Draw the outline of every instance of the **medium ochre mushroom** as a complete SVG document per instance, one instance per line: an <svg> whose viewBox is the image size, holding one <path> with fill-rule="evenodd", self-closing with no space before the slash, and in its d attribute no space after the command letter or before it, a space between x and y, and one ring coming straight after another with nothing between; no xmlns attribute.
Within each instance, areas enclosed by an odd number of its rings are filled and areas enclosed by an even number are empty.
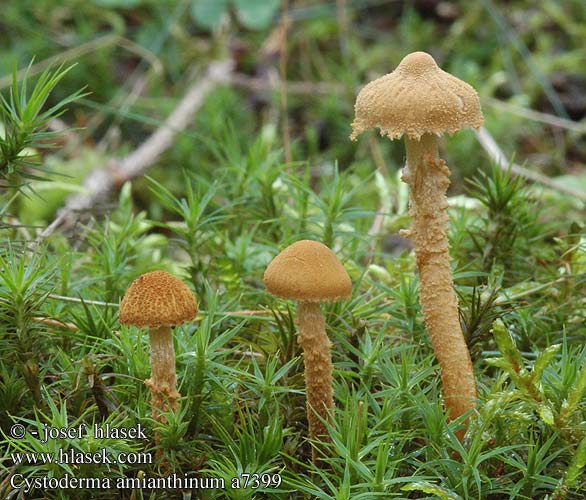
<svg viewBox="0 0 586 500"><path fill-rule="evenodd" d="M420 281L420 301L424 318L441 371L445 404L449 418L454 419L475 407L476 387L470 355L460 326L457 297L453 285L449 258L447 199L445 195L450 183L449 179L450 171L438 154L438 137L445 133L452 134L465 127L479 128L483 122L478 95L470 85L441 70L431 56L424 52L415 52L406 56L394 71L366 85L360 92L356 101L352 140L368 128L378 127L382 136L386 135L392 140L405 136L406 162L402 178L410 187L410 214L412 218L412 229L401 232L414 242ZM465 431L459 431L458 435L461 439Z"/></svg>
<svg viewBox="0 0 586 500"><path fill-rule="evenodd" d="M171 328L182 324L195 318L198 312L197 302L192 292L181 280L166 272L158 270L144 274L132 282L121 302L119 316L120 323L141 328L149 327L150 348L151 377L144 381L152 395L151 403L154 419L164 423L161 413L171 410L176 412L180 395L176 388L176 378L175 355Z"/></svg>
<svg viewBox="0 0 586 500"><path fill-rule="evenodd" d="M346 271L334 253L322 243L310 240L301 240L286 248L271 261L264 274L264 282L268 293L278 297L297 301L298 342L303 350L306 396L307 416L309 424L309 437L317 442L326 442L329 438L326 427L322 421L330 421L334 405L332 383L332 374L331 343L326 333L325 322L320 306L321 302L342 300L351 296L351 281ZM312 457L315 462L317 458L316 449L312 447Z"/></svg>

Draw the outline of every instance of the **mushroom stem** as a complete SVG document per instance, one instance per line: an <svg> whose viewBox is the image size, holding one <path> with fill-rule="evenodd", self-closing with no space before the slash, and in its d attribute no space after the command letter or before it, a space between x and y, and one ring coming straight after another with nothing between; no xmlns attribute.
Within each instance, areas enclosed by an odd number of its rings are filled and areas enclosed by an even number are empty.
<svg viewBox="0 0 586 500"><path fill-rule="evenodd" d="M178 407L178 400L180 395L176 389L176 378L175 355L171 328L167 326L163 326L158 328L151 328L149 332L150 340L150 351L151 377L144 382L150 388L152 395L151 403L153 414L153 418L164 423L164 417L159 413L171 410L176 411Z"/></svg>
<svg viewBox="0 0 586 500"><path fill-rule="evenodd" d="M329 441L329 436L326 427L319 417L326 421L331 421L331 412L334 408L332 384L332 373L333 369L331 357L331 343L326 333L325 326L325 321L318 302L299 301L297 306L298 318L298 342L303 350L306 391L306 398L307 414L309 425L309 438L323 442ZM312 448L312 459L316 461L316 449Z"/></svg>
<svg viewBox="0 0 586 500"><path fill-rule="evenodd" d="M458 302L452 280L449 254L448 231L449 217L447 213L448 203L445 195L450 183L449 179L450 171L438 154L437 136L424 133L419 141L406 138L406 167L403 174L403 180L410 185L410 213L413 222L410 230L405 232L414 243L420 282L420 301L425 322L431 338L432 346L440 366L446 410L450 419L455 419L475 406L476 387L470 354L460 326L458 310ZM457 435L463 437L463 431Z"/></svg>

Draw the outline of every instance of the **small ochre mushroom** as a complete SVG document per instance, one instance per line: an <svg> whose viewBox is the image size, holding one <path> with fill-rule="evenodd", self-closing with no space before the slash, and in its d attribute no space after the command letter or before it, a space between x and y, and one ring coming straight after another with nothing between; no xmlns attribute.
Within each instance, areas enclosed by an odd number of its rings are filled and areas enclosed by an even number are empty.
<svg viewBox="0 0 586 500"><path fill-rule="evenodd" d="M133 281L125 294L120 306L119 320L121 324L130 325L142 328L149 327L150 349L151 377L145 381L152 394L151 404L153 409L153 418L164 423L161 413L170 410L176 411L180 395L176 388L175 354L171 329L195 318L198 312L197 302L192 292L181 280L164 271L154 271L145 274Z"/></svg>
<svg viewBox="0 0 586 500"><path fill-rule="evenodd" d="M264 281L267 292L274 296L297 301L298 342L303 349L307 414L309 425L309 438L319 442L326 442L328 438L327 429L321 420L330 421L333 406L331 343L326 333L324 318L320 308L320 302L341 300L349 297L351 293L351 281L346 271L336 256L328 247L317 241L301 240L286 248L271 261L264 274ZM312 448L312 460L317 461L316 448Z"/></svg>
<svg viewBox="0 0 586 500"><path fill-rule="evenodd" d="M352 140L368 128L378 127L382 136L386 135L391 139L399 139L405 135L406 163L402 178L410 187L410 214L412 218L412 228L402 233L414 242L420 282L420 300L425 322L431 338L433 348L441 369L444 397L448 415L452 420L475 407L476 388L470 355L460 326L457 299L453 286L449 257L447 200L445 194L450 183L449 179L450 171L438 154L438 137L446 132L452 134L465 127L479 128L483 122L478 95L470 85L441 70L431 56L424 52L415 52L406 56L393 72L369 83L360 92L356 101ZM462 439L464 431L459 431L458 436Z"/></svg>

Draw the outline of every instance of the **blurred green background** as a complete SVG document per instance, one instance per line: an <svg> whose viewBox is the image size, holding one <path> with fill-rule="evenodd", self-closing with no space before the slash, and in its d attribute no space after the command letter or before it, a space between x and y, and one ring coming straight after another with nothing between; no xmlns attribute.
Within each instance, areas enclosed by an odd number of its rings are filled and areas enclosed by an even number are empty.
<svg viewBox="0 0 586 500"><path fill-rule="evenodd" d="M160 161L161 166L177 165L190 170L213 168L211 156L198 135L219 139L228 123L235 134L232 139L244 145L267 124L280 128L285 119L278 82L281 74L288 81L286 118L291 142L289 159L331 163L337 160L342 170L355 162L370 162L369 141L348 142L355 93L366 82L392 70L407 53L417 50L430 51L441 67L473 85L480 94L488 128L508 157L551 176L584 174L586 147L583 124L572 129L547 124L557 117L583 123L586 112L586 10L581 0L547 1L394 1L372 0L304 1L254 0L87 0L81 1L11 0L3 2L0 36L0 89L6 88L13 65L24 68L34 59L33 70L52 62L77 63L74 69L52 97L56 100L84 86L90 94L63 118L68 126L79 127L81 142L59 154L83 159L67 169L74 177L95 161L78 151L87 148L118 155L138 144L170 112L187 85L212 58L234 58L239 84L216 91L173 149ZM459 180L486 165L486 154L477 154L478 147L471 133L463 133L444 141L444 153L456 176L455 192L463 190ZM383 158L398 167L402 161L402 146L379 140ZM269 82L277 83L273 90L265 88Z"/></svg>

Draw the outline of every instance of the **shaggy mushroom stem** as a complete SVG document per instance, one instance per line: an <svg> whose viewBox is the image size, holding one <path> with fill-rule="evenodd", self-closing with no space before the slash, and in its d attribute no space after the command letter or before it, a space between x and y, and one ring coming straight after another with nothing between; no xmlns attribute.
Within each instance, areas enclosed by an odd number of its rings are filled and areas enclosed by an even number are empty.
<svg viewBox="0 0 586 500"><path fill-rule="evenodd" d="M268 293L279 297L295 300L297 305L298 342L303 349L306 393L306 406L309 425L309 437L317 443L317 447L312 447L312 461L318 464L318 451L325 451L318 444L330 441L325 422L331 422L333 406L331 344L326 334L325 321L320 308L320 302L341 300L350 297L352 286L350 278L339 260L329 248L320 242L309 240L299 240L281 251L268 265L263 278Z"/></svg>
<svg viewBox="0 0 586 500"><path fill-rule="evenodd" d="M167 326L149 329L150 343L150 351L151 377L144 382L150 388L152 395L151 403L153 408L153 417L161 422L162 418L159 411L169 408L175 412L178 407L178 401L180 395L176 388L176 378L175 355L171 328Z"/></svg>
<svg viewBox="0 0 586 500"><path fill-rule="evenodd" d="M319 417L327 421L331 421L331 412L334 406L332 387L332 378L331 343L326 333L324 316L321 311L319 302L299 301L297 307L299 332L298 333L298 342L303 350L306 390L307 412L309 424L309 435L311 439L317 439L322 442L327 441L329 437L326 427ZM311 450L315 461L315 450Z"/></svg>
<svg viewBox="0 0 586 500"><path fill-rule="evenodd" d="M452 282L449 252L448 233L449 218L447 212L448 205L446 193L450 183L449 179L450 171L438 154L437 137L433 134L423 134L420 140L406 138L406 167L403 173L403 180L410 185L410 213L413 222L410 230L404 232L414 243L420 282L420 301L425 322L430 335L433 349L440 366L446 410L450 419L456 418L475 406L476 390L471 358L460 326L457 297Z"/></svg>

